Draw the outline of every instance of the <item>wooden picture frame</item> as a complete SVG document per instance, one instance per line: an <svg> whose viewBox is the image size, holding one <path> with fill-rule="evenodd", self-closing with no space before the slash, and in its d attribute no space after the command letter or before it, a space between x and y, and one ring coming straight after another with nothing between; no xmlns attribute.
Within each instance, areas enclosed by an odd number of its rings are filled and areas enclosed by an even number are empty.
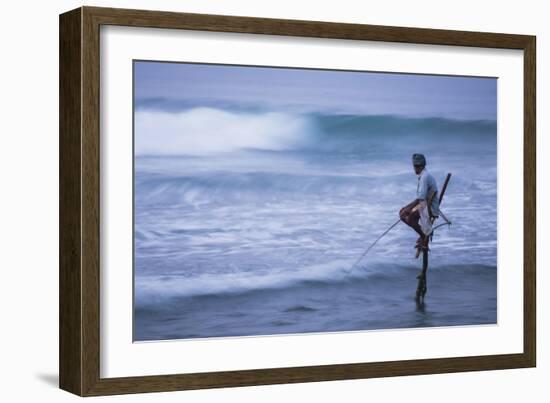
<svg viewBox="0 0 550 403"><path fill-rule="evenodd" d="M535 125L536 97L536 45L535 36L366 25L243 17L87 7L82 7L60 15L60 286L60 339L59 348L60 388L81 396L89 396L272 384L320 381L532 367L536 365L536 290L535 286L536 248L536 133ZM523 50L524 65L524 127L523 131L524 181L523 353L494 355L312 366L114 378L100 378L100 281L99 270L100 224L99 119L100 29L102 25L160 28L341 39Z"/></svg>

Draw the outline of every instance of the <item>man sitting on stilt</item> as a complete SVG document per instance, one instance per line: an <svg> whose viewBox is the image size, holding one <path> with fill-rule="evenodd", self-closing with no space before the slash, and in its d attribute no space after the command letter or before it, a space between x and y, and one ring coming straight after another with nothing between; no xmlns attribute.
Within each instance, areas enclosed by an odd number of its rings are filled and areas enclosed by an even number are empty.
<svg viewBox="0 0 550 403"><path fill-rule="evenodd" d="M421 250L428 250L429 237L432 231L432 218L439 216L439 198L437 184L433 176L426 170L426 160L423 154L413 154L412 159L414 171L418 177L416 199L401 209L399 213L401 220L414 229L419 236L415 247L417 251L416 257L418 257Z"/></svg>

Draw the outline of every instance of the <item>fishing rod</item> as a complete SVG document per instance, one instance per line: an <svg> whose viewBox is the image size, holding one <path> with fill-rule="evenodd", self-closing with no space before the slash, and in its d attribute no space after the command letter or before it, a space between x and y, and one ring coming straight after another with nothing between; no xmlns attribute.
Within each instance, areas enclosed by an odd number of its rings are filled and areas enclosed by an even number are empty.
<svg viewBox="0 0 550 403"><path fill-rule="evenodd" d="M400 222L401 222L401 219L399 219L394 223L383 233L372 243L356 261L346 272L348 275L357 265L367 254L376 244L380 239L381 239L388 233Z"/></svg>
<svg viewBox="0 0 550 403"><path fill-rule="evenodd" d="M363 253L347 271L346 269L346 274L350 274L353 270L361 261L375 245L397 225L402 220L399 219L394 223L375 240ZM432 236L435 230L441 227L446 225L450 226L451 222L444 217L446 222L438 225L433 228L430 233L430 236Z"/></svg>

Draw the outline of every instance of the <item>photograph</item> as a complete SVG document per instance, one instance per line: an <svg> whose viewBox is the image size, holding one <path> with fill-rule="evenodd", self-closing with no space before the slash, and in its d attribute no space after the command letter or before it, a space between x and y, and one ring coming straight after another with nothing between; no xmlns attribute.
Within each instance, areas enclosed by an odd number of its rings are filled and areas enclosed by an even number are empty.
<svg viewBox="0 0 550 403"><path fill-rule="evenodd" d="M497 326L497 77L462 76L270 66L235 65L136 59L133 63L133 342L232 337L259 337L338 332L358 332L460 326Z"/></svg>

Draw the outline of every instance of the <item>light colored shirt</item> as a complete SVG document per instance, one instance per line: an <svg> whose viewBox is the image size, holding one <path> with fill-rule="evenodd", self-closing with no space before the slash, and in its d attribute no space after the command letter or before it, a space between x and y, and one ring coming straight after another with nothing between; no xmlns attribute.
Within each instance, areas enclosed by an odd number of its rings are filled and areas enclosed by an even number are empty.
<svg viewBox="0 0 550 403"><path fill-rule="evenodd" d="M434 194L435 193L432 199L431 208L432 215L437 216L439 215L439 196L437 184L433 176L424 168L418 176L417 192L416 193L417 199L424 200L428 201L428 199L433 190Z"/></svg>

